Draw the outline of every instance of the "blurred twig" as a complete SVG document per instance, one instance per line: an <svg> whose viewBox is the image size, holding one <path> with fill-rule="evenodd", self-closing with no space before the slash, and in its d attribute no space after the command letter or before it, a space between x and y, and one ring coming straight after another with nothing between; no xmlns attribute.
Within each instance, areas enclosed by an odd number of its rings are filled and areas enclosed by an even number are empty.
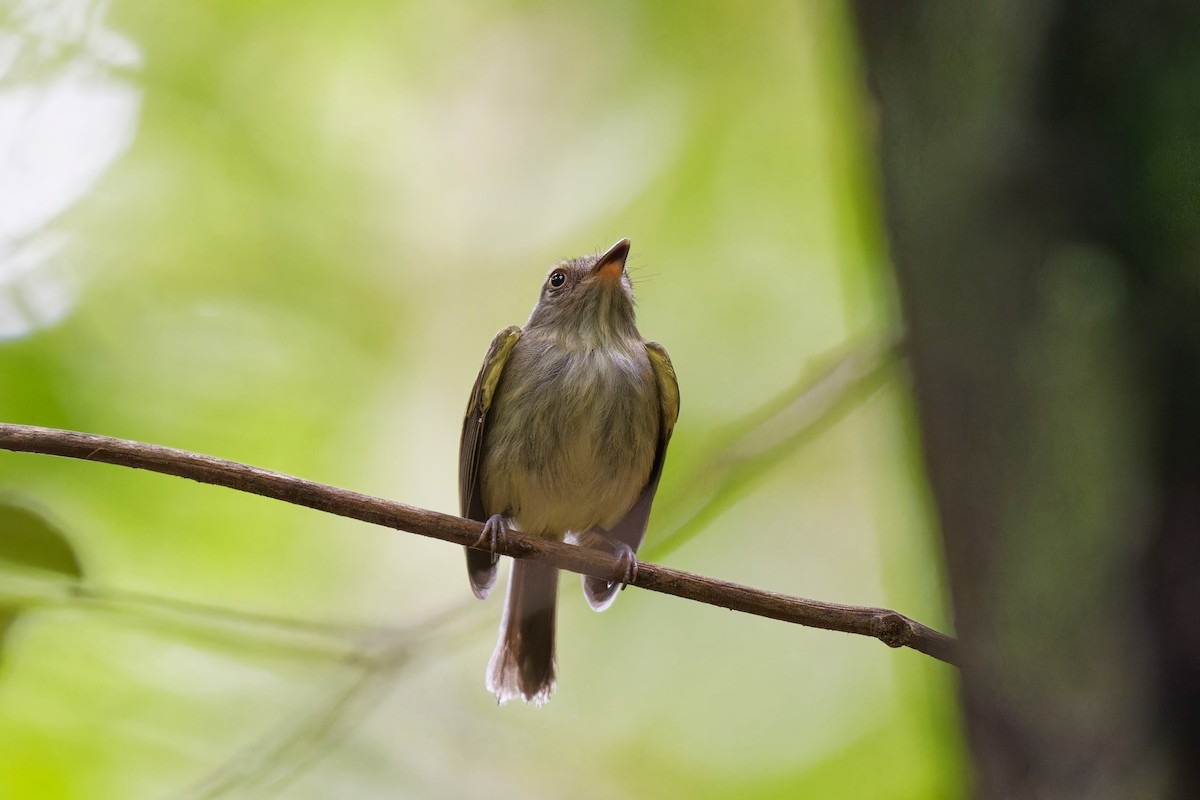
<svg viewBox="0 0 1200 800"><path fill-rule="evenodd" d="M207 800L234 795L273 796L315 764L326 750L334 747L359 718L368 713L400 672L429 651L426 645L434 639L462 638L479 633L470 613L476 605L468 601L455 604L408 626L386 626L328 623L246 611L100 586L52 571L0 563L0 607L25 611L81 607L106 613L127 614L141 624L162 625L186 630L193 635L219 637L222 642L235 641L241 647L332 660L333 672L320 688L306 694L304 704L285 722L260 735L195 782L183 796L192 800Z"/></svg>
<svg viewBox="0 0 1200 800"><path fill-rule="evenodd" d="M902 339L898 336L889 341L875 342L852 349L834 360L825 360L786 391L742 419L725 444L716 447L716 454L691 471L691 478L683 482L684 486L712 488L690 493L703 499L671 524L670 532L660 536L652 535L644 551L647 558L660 559L685 544L742 495L760 477L789 455L833 425L886 382L902 348Z"/></svg>
<svg viewBox="0 0 1200 800"><path fill-rule="evenodd" d="M318 755L335 745L350 725L349 720L364 712L367 703L386 690L388 682L394 678L394 668L402 662L405 651L397 650L391 663L350 658L338 665L336 678L312 704L287 721L261 736L252 744L239 750L233 757L206 775L190 788L185 797L196 800L214 800L235 791L240 797L252 792L257 796L273 796L319 760Z"/></svg>
<svg viewBox="0 0 1200 800"><path fill-rule="evenodd" d="M412 628L393 632L389 628L372 632L379 635L378 641L367 641L339 659L329 680L289 719L259 736L193 784L183 797L189 800L213 800L228 796L275 796L315 766L328 751L336 747L362 718L378 707L381 697L390 691L401 670L409 668L429 652L426 640L479 633L463 626L465 609L475 605L469 602L454 606ZM447 632L447 627L456 623L460 629L457 634Z"/></svg>
<svg viewBox="0 0 1200 800"><path fill-rule="evenodd" d="M243 491L383 526L471 547L480 539L481 525L477 522L217 458L160 446L97 435L39 427L0 423L0 449L54 455L153 471ZM828 603L770 592L642 562L631 585L721 607L818 628L874 637L893 647L909 647L948 663L957 663L955 640L892 610ZM517 558L541 558L561 569L615 581L622 579L624 570L611 555L600 551L532 537L513 531L496 547L499 554Z"/></svg>
<svg viewBox="0 0 1200 800"><path fill-rule="evenodd" d="M390 656L378 656L401 642L412 648L435 636L442 638L449 626L462 625L470 606L465 603L456 604L433 615L427 620L407 626L389 626L313 621L201 603L175 598L108 587L49 571L0 564L0 607L24 610L84 607L107 613L127 613L142 624L164 625L187 631L195 636L217 637L222 641L237 641L241 646L328 658L353 657L370 660L390 660Z"/></svg>

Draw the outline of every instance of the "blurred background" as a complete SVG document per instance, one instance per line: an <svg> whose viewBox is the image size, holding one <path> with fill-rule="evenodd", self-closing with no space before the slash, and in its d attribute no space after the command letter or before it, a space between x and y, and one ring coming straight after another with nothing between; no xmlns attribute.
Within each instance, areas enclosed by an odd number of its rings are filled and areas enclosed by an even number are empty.
<svg viewBox="0 0 1200 800"><path fill-rule="evenodd" d="M875 111L867 99L852 16L841 4L639 4L359 2L11 0L0 15L0 420L118 436L206 453L447 512L457 511L457 451L463 406L491 335L527 317L549 265L630 237L641 332L670 349L684 403L643 556L682 569L821 600L891 607L942 630L952 630L906 374L894 361L899 325L871 152ZM603 616L587 611L574 576L563 576L557 693L546 707L498 706L482 685L502 602L471 597L459 548L173 478L43 456L0 453L0 596L0 796L17 798L432 797L962 797L966 783L953 668L873 640L799 628L631 589Z"/></svg>

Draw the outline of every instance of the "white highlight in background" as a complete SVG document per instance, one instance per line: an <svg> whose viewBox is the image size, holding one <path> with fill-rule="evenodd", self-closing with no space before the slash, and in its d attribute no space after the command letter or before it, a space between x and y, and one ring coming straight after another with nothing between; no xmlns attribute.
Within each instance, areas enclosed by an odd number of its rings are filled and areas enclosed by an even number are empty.
<svg viewBox="0 0 1200 800"><path fill-rule="evenodd" d="M0 34L0 339L18 338L59 322L73 309L79 295L79 279L68 258L69 234L49 228L53 221L83 198L129 146L136 130L141 98L140 91L117 73L140 65L140 52L132 42L101 26L107 1L71 0L19 0L9 16L14 25Z"/></svg>

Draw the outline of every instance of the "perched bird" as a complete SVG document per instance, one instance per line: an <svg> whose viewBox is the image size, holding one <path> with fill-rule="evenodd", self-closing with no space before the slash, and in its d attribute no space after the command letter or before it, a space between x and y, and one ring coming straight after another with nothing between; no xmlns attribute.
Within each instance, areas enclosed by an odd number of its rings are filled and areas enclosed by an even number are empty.
<svg viewBox="0 0 1200 800"><path fill-rule="evenodd" d="M461 514L485 523L480 545L491 539L492 552L466 548L470 585L477 596L484 599L496 581L498 557L493 549L510 525L527 534L613 550L631 579L679 408L678 385L668 354L661 345L643 340L636 327L632 284L625 268L631 242L624 238L601 255L561 261L550 270L525 327L508 326L494 337L471 393L462 431L459 469ZM497 645L486 672L486 686L502 703L517 697L540 704L546 702L556 683L554 638L558 569L535 560L515 559ZM610 606L622 584L584 576L584 595L596 611Z"/></svg>

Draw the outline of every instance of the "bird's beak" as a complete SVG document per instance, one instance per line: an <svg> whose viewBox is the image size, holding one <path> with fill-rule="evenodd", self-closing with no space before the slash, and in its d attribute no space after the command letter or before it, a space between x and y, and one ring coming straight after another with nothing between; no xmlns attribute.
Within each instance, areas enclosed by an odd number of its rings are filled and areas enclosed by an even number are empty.
<svg viewBox="0 0 1200 800"><path fill-rule="evenodd" d="M623 238L615 244L598 259L593 270L593 274L608 282L618 282L625 270L625 264L630 248L630 242L629 238Z"/></svg>

